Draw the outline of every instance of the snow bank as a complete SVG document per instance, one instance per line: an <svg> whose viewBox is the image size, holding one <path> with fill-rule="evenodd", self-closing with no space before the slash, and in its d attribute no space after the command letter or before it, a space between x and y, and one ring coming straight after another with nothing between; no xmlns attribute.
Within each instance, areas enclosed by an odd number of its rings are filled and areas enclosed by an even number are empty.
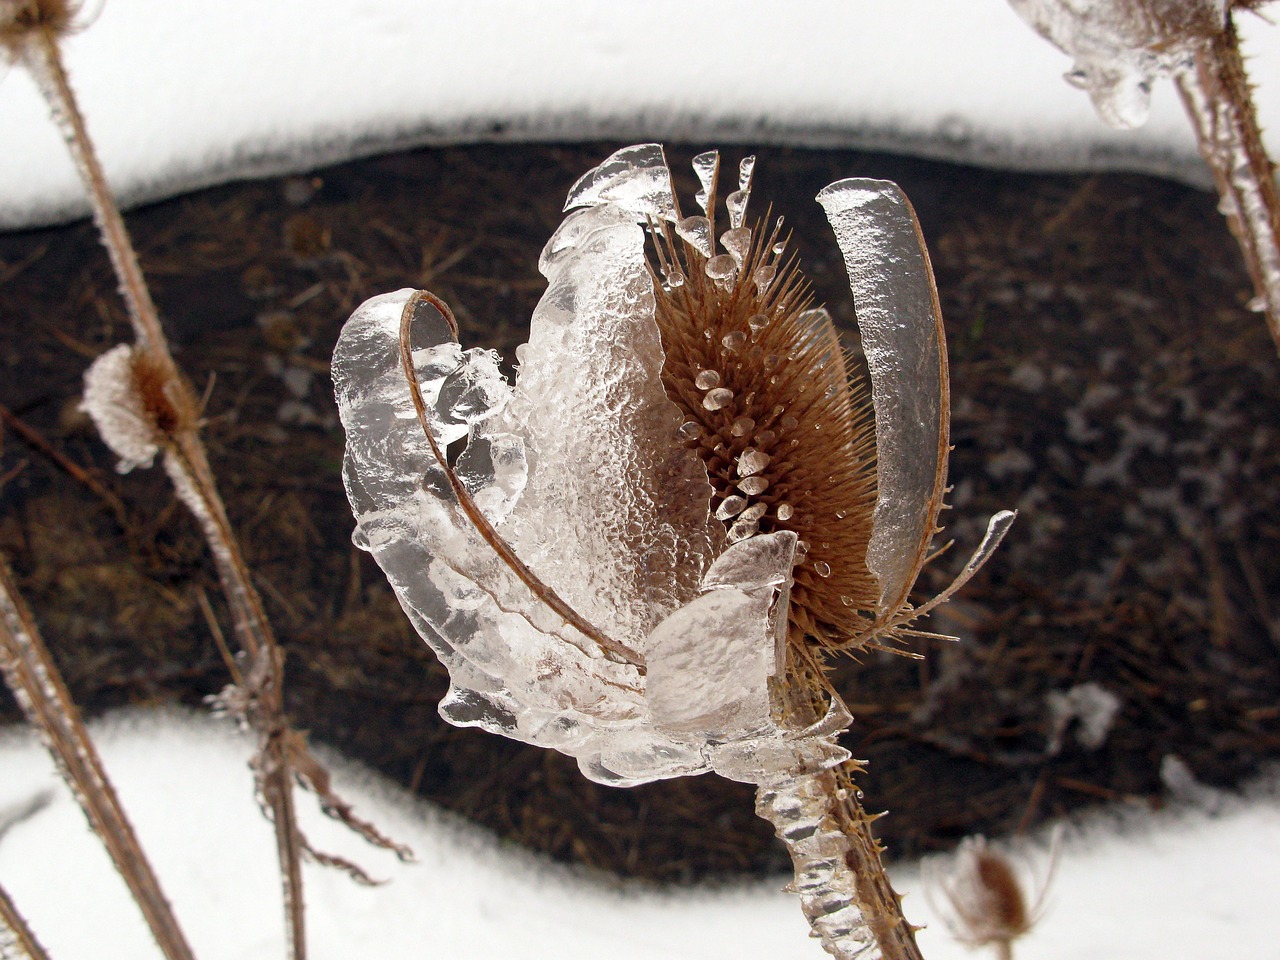
<svg viewBox="0 0 1280 960"><path fill-rule="evenodd" d="M67 43L67 60L109 174L124 200L135 203L230 179L300 169L412 145L483 140L681 139L713 146L734 142L875 147L1009 167L1139 169L1207 183L1177 97L1167 82L1157 89L1151 121L1136 133L1110 130L1096 117L1087 97L1061 80L1071 61L1026 27L1004 0L797 0L783 17L768 0L652 0L643 4L553 0L532 4L500 0L424 5L417 0L183 0L107 0L99 19ZM12 69L0 88L0 229L51 222L86 212L73 171L26 73ZM1280 31L1247 14L1240 19L1273 149L1280 146L1280 91L1272 80L1280 63Z"/></svg>
<svg viewBox="0 0 1280 960"><path fill-rule="evenodd" d="M664 891L559 867L508 845L421 802L354 764L330 757L338 788L381 828L415 848L419 863L404 866L388 854L368 848L316 813L313 802L300 798L305 828L320 847L353 856L388 884L364 889L335 871L308 866L306 876L313 955L318 958L455 956L483 960L520 956L526 960L652 960L656 957L696 957L700 960L816 960L824 955L808 934L795 897L779 892L784 879L720 890ZM1182 956L1190 945L1203 960L1262 956L1280 940L1280 920L1272 903L1280 882L1280 806L1272 794L1249 801L1218 797L1218 812L1106 813L1069 836L1045 918L1018 953L1041 960L1090 960L1101 955L1137 960ZM108 767L190 939L202 960L278 960L284 953L272 833L253 802L246 762L251 746L224 723L191 714L139 710L116 715L92 727ZM0 730L0 822L44 790L53 796L48 805L0 835L0 876L54 957L138 958L158 955L122 886L42 750L26 730ZM920 892L919 869L910 865L893 871L914 922L934 922L920 942L930 960L973 956L949 938Z"/></svg>

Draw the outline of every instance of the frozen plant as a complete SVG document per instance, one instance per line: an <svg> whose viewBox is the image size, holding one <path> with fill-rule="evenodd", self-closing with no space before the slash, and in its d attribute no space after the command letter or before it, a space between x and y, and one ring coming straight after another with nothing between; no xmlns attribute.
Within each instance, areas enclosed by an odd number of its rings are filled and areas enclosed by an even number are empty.
<svg viewBox="0 0 1280 960"><path fill-rule="evenodd" d="M871 385L853 379L828 314L815 309L779 228L748 224L753 159L742 161L736 190L726 196L727 229L717 225L717 153L695 157L699 213L683 216L659 145L622 149L577 182L539 264L549 286L534 314L514 385L500 376L496 354L461 347L449 307L429 292L404 290L370 299L356 310L341 333L331 366L347 442L343 476L357 522L354 541L374 554L415 626L448 667L452 684L439 710L450 723L475 726L574 756L589 779L620 786L710 771L758 786L758 808L789 846L804 911L827 950L837 957L917 957L913 927L903 919L851 777L859 768L836 738L852 719L822 670L825 650L856 652L891 641L946 594L916 609L907 600L936 527L944 486L948 409L945 353L932 276L914 214L897 186L882 181L842 180L819 194L844 255L860 317ZM1003 512L961 577L965 580L993 548L1013 517Z"/></svg>
<svg viewBox="0 0 1280 960"><path fill-rule="evenodd" d="M971 947L992 947L999 960L1013 960L1013 943L1028 934L1043 915L1046 895L1055 872L1060 850L1061 832L1055 830L1047 869L1035 885L1035 891L1029 900L1024 890L1024 882L1009 856L988 844L983 836L965 838L952 858L950 868L945 874L935 873L929 877L926 894L933 904L936 894L941 894L944 903L934 905L955 938Z"/></svg>
<svg viewBox="0 0 1280 960"><path fill-rule="evenodd" d="M1088 91L1099 114L1110 125L1126 129L1140 126L1147 120L1152 86L1161 77L1172 76L1194 129L1200 150L1213 175L1221 200L1220 208L1240 246L1254 286L1250 308L1265 313L1271 336L1280 350L1280 200L1274 166L1265 149L1233 17L1234 9L1258 9L1269 0L1008 0L1027 23L1075 60L1066 80Z"/></svg>

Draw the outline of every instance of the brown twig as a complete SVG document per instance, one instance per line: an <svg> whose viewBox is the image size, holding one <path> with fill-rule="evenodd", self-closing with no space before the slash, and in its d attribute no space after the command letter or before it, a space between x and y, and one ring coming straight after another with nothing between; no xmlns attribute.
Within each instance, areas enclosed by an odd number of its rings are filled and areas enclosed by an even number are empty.
<svg viewBox="0 0 1280 960"><path fill-rule="evenodd" d="M132 893L165 956L173 960L192 960L192 953L127 818L65 684L38 631L33 617L19 595L7 563L0 557L0 670L27 718L39 732L63 776Z"/></svg>
<svg viewBox="0 0 1280 960"><path fill-rule="evenodd" d="M0 883L0 957L12 957L16 960L50 960L49 955L44 949L2 885Z"/></svg>

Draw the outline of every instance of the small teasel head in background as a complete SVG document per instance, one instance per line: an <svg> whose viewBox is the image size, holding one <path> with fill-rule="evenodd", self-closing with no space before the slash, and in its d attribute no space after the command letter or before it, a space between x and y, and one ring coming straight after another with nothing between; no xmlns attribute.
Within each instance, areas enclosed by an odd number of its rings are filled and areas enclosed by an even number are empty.
<svg viewBox="0 0 1280 960"><path fill-rule="evenodd" d="M1047 870L1038 879L1025 859L1018 865L1007 852L988 844L984 836L967 837L961 844L948 866L926 874L926 897L955 939L971 947L992 947L1000 960L1012 960L1014 942L1028 934L1043 915L1046 895L1052 882L1060 851L1061 830L1054 832Z"/></svg>
<svg viewBox="0 0 1280 960"><path fill-rule="evenodd" d="M17 59L22 55L24 46L35 36L44 36L56 39L65 35L80 26L83 4L74 0L0 0L0 49L13 59Z"/></svg>

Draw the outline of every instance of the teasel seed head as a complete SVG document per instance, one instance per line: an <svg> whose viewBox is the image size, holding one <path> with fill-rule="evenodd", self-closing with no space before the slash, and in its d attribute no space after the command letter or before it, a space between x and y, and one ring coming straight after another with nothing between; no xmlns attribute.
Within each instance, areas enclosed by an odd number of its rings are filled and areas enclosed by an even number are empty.
<svg viewBox="0 0 1280 960"><path fill-rule="evenodd" d="M6 50L15 58L20 56L25 45L31 37L37 34L46 34L55 38L65 35L72 29L74 19L79 12L80 4L65 0L0 0L0 49Z"/></svg>
<svg viewBox="0 0 1280 960"><path fill-rule="evenodd" d="M788 635L797 666L788 668L821 683L817 648L856 649L877 604L878 586L865 561L876 497L875 428L866 381L854 374L827 312L817 307L793 256L787 255L780 220L770 228L745 224L748 173L739 192L729 196L730 226L718 239L726 253L714 254L714 181L698 200L710 214L654 226L656 316L664 347L663 387L684 416L678 435L704 462L713 491L711 509L732 542L760 533L794 530L800 541L790 601Z"/></svg>

